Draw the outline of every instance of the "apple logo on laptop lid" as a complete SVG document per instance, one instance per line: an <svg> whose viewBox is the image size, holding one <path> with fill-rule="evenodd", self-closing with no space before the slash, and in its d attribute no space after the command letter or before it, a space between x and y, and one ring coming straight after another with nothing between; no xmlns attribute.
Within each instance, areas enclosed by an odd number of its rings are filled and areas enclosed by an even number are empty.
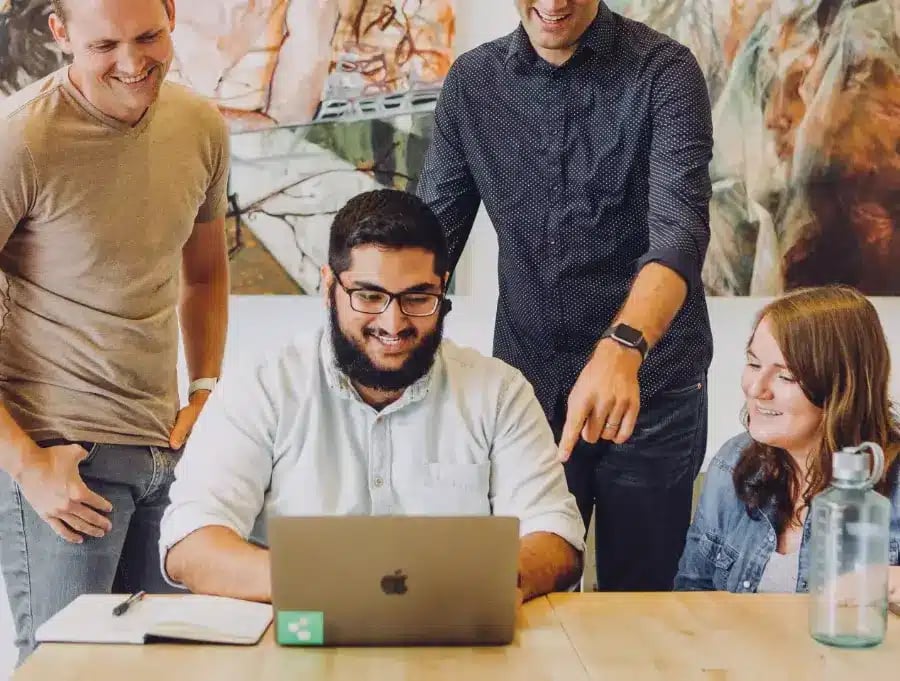
<svg viewBox="0 0 900 681"><path fill-rule="evenodd" d="M382 577L380 584L383 592L388 595L402 595L408 592L408 588L406 582L408 576L403 573L403 570L396 570L393 574L389 574Z"/></svg>

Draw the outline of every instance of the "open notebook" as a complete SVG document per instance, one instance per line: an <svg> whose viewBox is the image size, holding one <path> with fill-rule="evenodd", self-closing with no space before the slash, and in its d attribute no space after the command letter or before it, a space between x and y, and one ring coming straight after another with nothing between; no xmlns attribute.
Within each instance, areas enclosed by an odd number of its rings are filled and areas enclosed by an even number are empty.
<svg viewBox="0 0 900 681"><path fill-rule="evenodd" d="M148 595L134 604L121 616L112 615L113 608L127 598L127 595L92 595L81 595L36 630L36 641L41 642L103 643L124 643L139 644L162 640L179 640L199 642L252 645L259 641L272 619L271 605L219 597L189 594L165 596Z"/></svg>

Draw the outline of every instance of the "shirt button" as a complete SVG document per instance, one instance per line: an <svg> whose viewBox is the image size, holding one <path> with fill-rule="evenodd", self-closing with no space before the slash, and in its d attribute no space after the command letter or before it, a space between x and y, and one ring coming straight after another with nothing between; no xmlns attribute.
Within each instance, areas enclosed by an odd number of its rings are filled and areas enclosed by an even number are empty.
<svg viewBox="0 0 900 681"><path fill-rule="evenodd" d="M745 580L742 585L745 590L750 588L751 584L750 581L747 581Z"/></svg>
<svg viewBox="0 0 900 681"><path fill-rule="evenodd" d="M373 481L374 486L377 488L381 488L384 484L384 479L380 476L376 476Z"/></svg>

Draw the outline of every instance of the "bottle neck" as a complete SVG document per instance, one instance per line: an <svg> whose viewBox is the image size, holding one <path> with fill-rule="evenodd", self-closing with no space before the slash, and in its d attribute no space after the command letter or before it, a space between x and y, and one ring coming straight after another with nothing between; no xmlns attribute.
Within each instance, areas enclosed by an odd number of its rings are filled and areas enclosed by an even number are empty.
<svg viewBox="0 0 900 681"><path fill-rule="evenodd" d="M868 480L849 480L837 478L833 478L831 482L831 486L843 490L849 490L866 491L871 488Z"/></svg>

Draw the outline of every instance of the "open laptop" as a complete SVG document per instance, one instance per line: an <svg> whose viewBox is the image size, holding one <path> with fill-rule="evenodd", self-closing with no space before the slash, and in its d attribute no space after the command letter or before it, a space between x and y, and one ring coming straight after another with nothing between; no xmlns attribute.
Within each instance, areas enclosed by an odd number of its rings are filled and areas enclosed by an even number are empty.
<svg viewBox="0 0 900 681"><path fill-rule="evenodd" d="M515 517L474 517L345 516L341 517L270 517L268 531L277 642L283 645L341 645L508 644L514 636L520 522Z"/></svg>

